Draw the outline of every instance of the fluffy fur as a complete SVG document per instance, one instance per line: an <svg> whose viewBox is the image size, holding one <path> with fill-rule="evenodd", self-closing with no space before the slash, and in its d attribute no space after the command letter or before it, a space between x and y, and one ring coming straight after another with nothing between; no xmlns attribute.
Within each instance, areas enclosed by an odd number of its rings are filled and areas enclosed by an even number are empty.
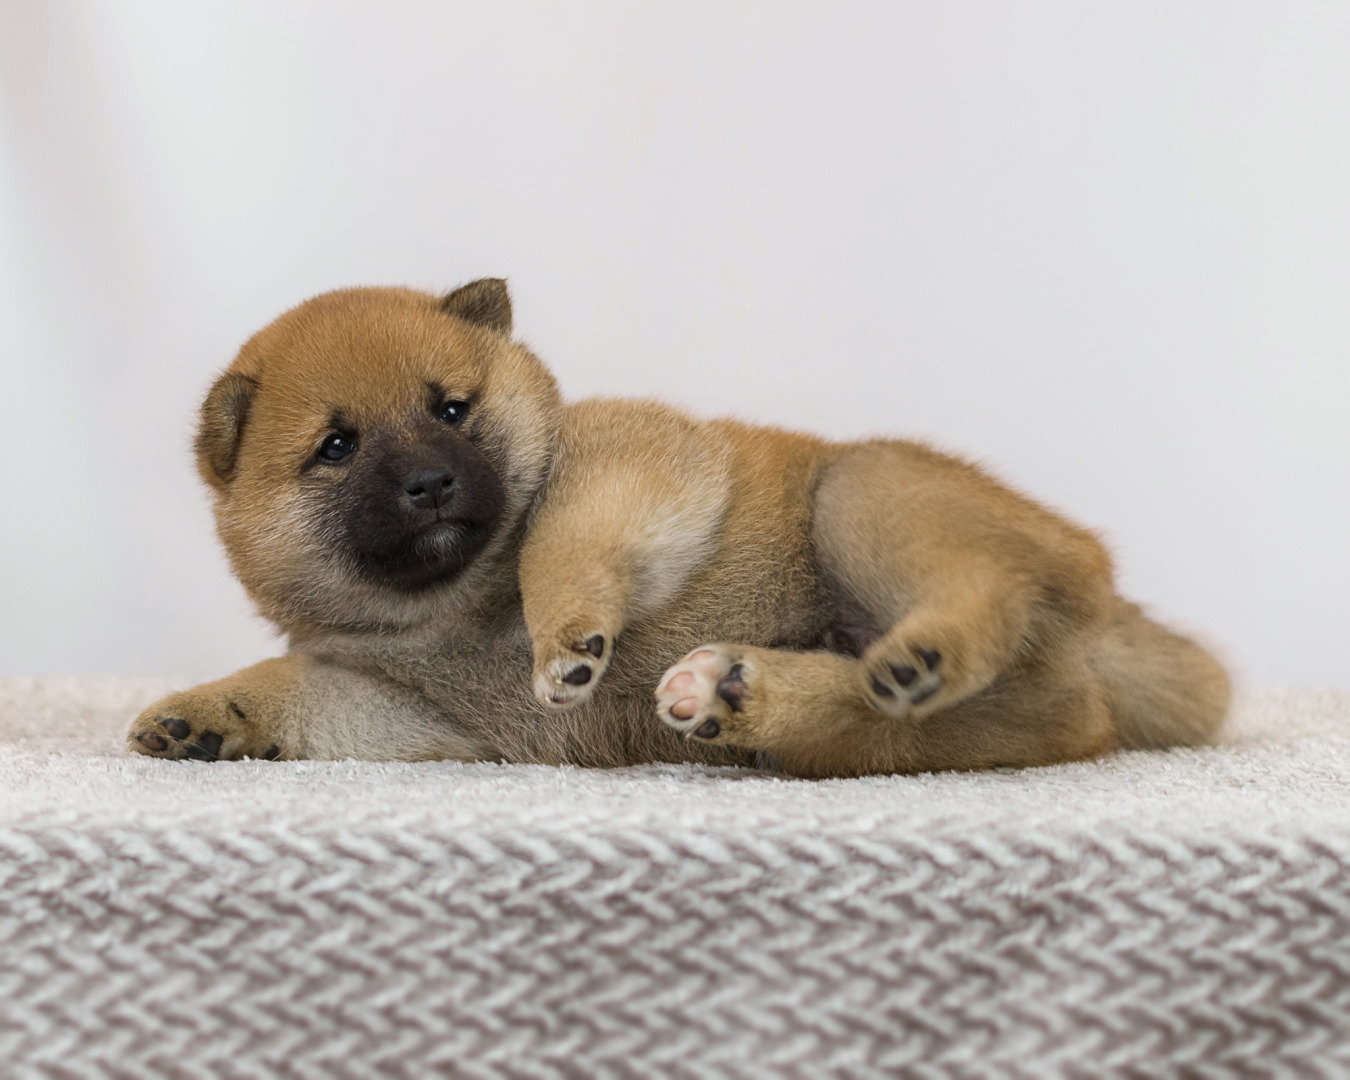
<svg viewBox="0 0 1350 1080"><path fill-rule="evenodd" d="M698 420L659 403L597 399L564 406L547 368L511 335L505 283L487 278L440 298L404 289L352 289L322 295L285 314L250 340L204 401L196 447L200 473L215 495L217 525L235 571L263 613L289 636L289 654L156 703L132 724L131 750L168 757L478 758L607 766L657 760L757 763L808 776L1035 765L1089 757L1117 747L1199 743L1215 733L1229 705L1229 678L1203 648L1152 621L1115 593L1109 557L1097 538L963 462L911 441L843 443L727 420Z"/></svg>

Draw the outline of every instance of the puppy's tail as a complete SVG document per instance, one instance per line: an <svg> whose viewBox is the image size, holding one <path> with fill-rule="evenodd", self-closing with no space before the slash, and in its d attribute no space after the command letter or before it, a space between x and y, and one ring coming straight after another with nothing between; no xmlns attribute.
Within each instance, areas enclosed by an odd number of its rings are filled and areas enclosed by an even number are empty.
<svg viewBox="0 0 1350 1080"><path fill-rule="evenodd" d="M1223 665L1203 647L1146 617L1136 605L1122 602L1093 656L1093 665L1103 679L1121 743L1125 748L1152 748L1179 745L1200 745L1212 739L1226 716L1231 698L1231 681Z"/></svg>

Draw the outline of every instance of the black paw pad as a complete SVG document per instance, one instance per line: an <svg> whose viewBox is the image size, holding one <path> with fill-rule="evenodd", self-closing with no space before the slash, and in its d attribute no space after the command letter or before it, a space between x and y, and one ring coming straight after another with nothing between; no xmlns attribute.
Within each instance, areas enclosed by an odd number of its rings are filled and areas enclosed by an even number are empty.
<svg viewBox="0 0 1350 1080"><path fill-rule="evenodd" d="M605 644L605 638L601 635L597 634L590 637L583 643L577 651L585 651L598 660L603 655Z"/></svg>
<svg viewBox="0 0 1350 1080"><path fill-rule="evenodd" d="M180 718L169 718L161 719L160 724L172 738L179 740L186 739L190 733L190 725Z"/></svg>
<svg viewBox="0 0 1350 1080"><path fill-rule="evenodd" d="M137 740L148 749L155 752L164 752L168 747L168 742L164 737L154 733L147 732L136 736Z"/></svg>
<svg viewBox="0 0 1350 1080"><path fill-rule="evenodd" d="M918 678L918 672L913 666L907 665L892 665L890 670L897 683L903 688L907 688L913 684Z"/></svg>
<svg viewBox="0 0 1350 1080"><path fill-rule="evenodd" d="M711 739L716 737L720 734L721 728L719 722L714 718L709 718L698 728L692 733L697 737L707 739Z"/></svg>
<svg viewBox="0 0 1350 1080"><path fill-rule="evenodd" d="M717 685L717 693L730 707L735 712L743 712L746 689L743 677L744 669L742 664L738 663L731 667L727 675L721 678Z"/></svg>
<svg viewBox="0 0 1350 1080"><path fill-rule="evenodd" d="M919 705L933 697L938 691L939 687L936 685L931 685L919 691L912 696L910 700L912 705Z"/></svg>
<svg viewBox="0 0 1350 1080"><path fill-rule="evenodd" d="M578 686L587 684L592 679L592 670L584 665L579 665L562 676L562 682L569 685Z"/></svg>
<svg viewBox="0 0 1350 1080"><path fill-rule="evenodd" d="M264 760L270 761L275 760L279 757L281 751L278 745L274 744L262 755Z"/></svg>
<svg viewBox="0 0 1350 1080"><path fill-rule="evenodd" d="M895 695L891 688L883 683L878 678L873 678L871 682L872 689L880 699L892 699Z"/></svg>
<svg viewBox="0 0 1350 1080"><path fill-rule="evenodd" d="M936 650L920 648L916 650L918 654L930 671L935 669L940 663L942 658L940 653Z"/></svg>
<svg viewBox="0 0 1350 1080"><path fill-rule="evenodd" d="M212 732L205 732L193 743L189 743L186 748L187 756L199 760L217 760L224 739L220 734Z"/></svg>

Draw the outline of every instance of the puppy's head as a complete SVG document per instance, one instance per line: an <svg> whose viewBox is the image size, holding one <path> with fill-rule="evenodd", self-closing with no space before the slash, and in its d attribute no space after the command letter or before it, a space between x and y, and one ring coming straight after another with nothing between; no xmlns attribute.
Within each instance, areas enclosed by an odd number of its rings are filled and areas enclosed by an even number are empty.
<svg viewBox="0 0 1350 1080"><path fill-rule="evenodd" d="M251 339L203 403L196 445L199 472L216 493L217 525L236 572L265 614L291 629L309 626L406 626L450 604L472 602L518 538L521 524L546 475L561 412L556 384L535 356L510 340L511 312L504 281L486 278L441 297L400 289L353 289L324 294L286 313Z"/></svg>

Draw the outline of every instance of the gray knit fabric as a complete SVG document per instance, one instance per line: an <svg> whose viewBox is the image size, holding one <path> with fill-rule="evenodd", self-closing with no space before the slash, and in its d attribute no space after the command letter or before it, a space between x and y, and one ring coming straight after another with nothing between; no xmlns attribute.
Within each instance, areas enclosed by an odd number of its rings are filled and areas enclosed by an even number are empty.
<svg viewBox="0 0 1350 1080"><path fill-rule="evenodd" d="M1350 1076L1350 691L1247 694L1223 745L1206 750L1121 754L1100 762L1017 772L805 782L742 771L656 766L606 772L490 764L176 763L121 756L120 737L128 717L167 687L131 681L0 683L0 1075L7 1077L307 1077Z"/></svg>

